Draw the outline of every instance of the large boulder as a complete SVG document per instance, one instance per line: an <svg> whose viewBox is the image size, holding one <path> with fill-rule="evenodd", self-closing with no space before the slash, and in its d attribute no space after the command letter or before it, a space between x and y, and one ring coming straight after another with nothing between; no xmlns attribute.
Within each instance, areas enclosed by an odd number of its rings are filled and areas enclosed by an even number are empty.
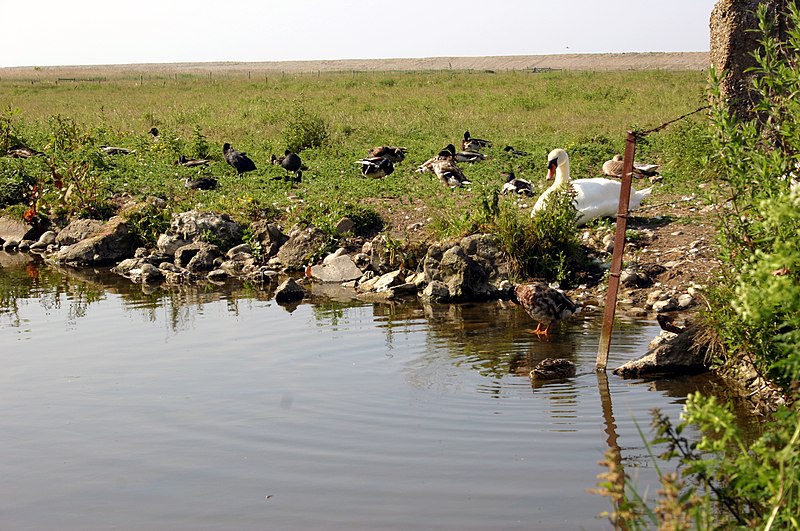
<svg viewBox="0 0 800 531"><path fill-rule="evenodd" d="M224 255L220 249L215 245L200 241L182 246L175 251L175 265L179 267L184 268L193 273L210 271L216 268L221 262Z"/></svg>
<svg viewBox="0 0 800 531"><path fill-rule="evenodd" d="M450 301L483 301L497 297L497 288L489 282L489 277L486 272L477 261L467 254L461 246L457 244L452 246L442 245L433 245L429 248L423 263L426 280L429 284L436 280L446 286L449 294L449 298L439 297L443 300L446 299Z"/></svg>
<svg viewBox="0 0 800 531"><path fill-rule="evenodd" d="M286 236L276 224L269 223L264 220L259 220L250 225L250 230L252 234L252 241L260 243L262 255L267 258L275 256L280 248L290 237Z"/></svg>
<svg viewBox="0 0 800 531"><path fill-rule="evenodd" d="M328 237L322 230L313 226L302 229L297 229L292 231L288 239L280 248L276 256L282 266L288 270L299 270L303 269L313 256L317 254L327 246L328 242Z"/></svg>
<svg viewBox="0 0 800 531"><path fill-rule="evenodd" d="M644 356L626 363L613 370L614 374L624 377L639 377L661 375L692 374L707 371L709 367L708 353L709 349L709 343L701 327L694 325L679 334L672 334L669 339L657 342Z"/></svg>
<svg viewBox="0 0 800 531"><path fill-rule="evenodd" d="M13 217L7 216L0 216L0 244L9 241L19 242L26 239L33 239L35 230L33 226Z"/></svg>
<svg viewBox="0 0 800 531"><path fill-rule="evenodd" d="M127 220L120 217L115 217L106 222L99 232L72 245L64 247L49 257L49 260L70 265L105 265L116 262L133 255L137 241L136 237L130 232Z"/></svg>
<svg viewBox="0 0 800 531"><path fill-rule="evenodd" d="M65 246L72 245L89 237L97 233L104 228L104 221L89 219L76 219L63 228L56 236L55 243L61 246Z"/></svg>
<svg viewBox="0 0 800 531"><path fill-rule="evenodd" d="M510 274L511 266L507 255L503 248L502 244L496 236L489 234L476 234L462 238L459 244L466 254L476 262L486 273L489 281L494 282L498 280L507 279Z"/></svg>
<svg viewBox="0 0 800 531"><path fill-rule="evenodd" d="M224 248L228 248L240 242L242 237L242 227L226 215L222 215L210 212L189 211L173 215L170 227L167 232L158 237L157 246L162 253L172 256L180 248L188 244L201 241L208 241L210 237Z"/></svg>
<svg viewBox="0 0 800 531"><path fill-rule="evenodd" d="M312 267L310 273L313 278L322 282L341 283L361 278L364 273L356 266L351 257L346 254L342 254L325 260L323 264L315 265Z"/></svg>

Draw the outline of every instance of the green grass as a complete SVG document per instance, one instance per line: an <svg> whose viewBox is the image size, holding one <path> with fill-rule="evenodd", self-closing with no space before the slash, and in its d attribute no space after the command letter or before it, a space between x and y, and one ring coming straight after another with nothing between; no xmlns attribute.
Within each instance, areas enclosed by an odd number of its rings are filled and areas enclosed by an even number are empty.
<svg viewBox="0 0 800 531"><path fill-rule="evenodd" d="M94 203L125 193L141 199L152 194L170 199L174 211L196 207L231 213L237 219L281 216L286 223L302 220L326 225L336 222L336 216L366 205L382 215L391 210L423 208L434 221L428 228L433 238L477 228L474 215L491 192L503 184L501 172L511 170L544 188L546 154L556 146L570 151L574 177L599 175L601 163L623 149L626 129L653 127L703 105L706 74L699 72L629 72L477 73L445 71L425 73L354 73L276 76L258 80L228 77L186 76L155 78L120 78L100 83L0 81L6 140L20 140L55 157L57 171L66 169L96 180ZM444 189L430 174L416 174L413 169L451 142L457 145L465 130L494 141L489 161L463 168L474 184L470 191ZM647 138L638 149L639 158L663 163L670 186L697 179L680 158L686 134L677 127ZM354 161L366 155L368 149L379 144L406 146L410 154L391 176L379 181L362 178ZM181 180L198 172L171 165L179 154L212 157L215 163L200 172L220 178L220 188L213 192L186 192ZM305 143L317 146L300 152L309 169L298 187L282 182L283 169L269 164L270 153L282 154L288 143ZM225 141L252 157L259 169L240 178L223 161L221 147ZM104 144L136 148L135 155L124 157L92 157L89 168L77 168L90 152ZM24 166L30 177L44 181L54 177L44 162L28 160ZM0 179L13 179L21 174L18 161L0 158ZM512 158L501 150L507 143L532 154L527 158ZM681 126L704 135L702 115ZM147 132L153 126L159 127L162 141L153 145ZM83 155L68 155L67 145ZM65 209L82 210L72 204Z"/></svg>

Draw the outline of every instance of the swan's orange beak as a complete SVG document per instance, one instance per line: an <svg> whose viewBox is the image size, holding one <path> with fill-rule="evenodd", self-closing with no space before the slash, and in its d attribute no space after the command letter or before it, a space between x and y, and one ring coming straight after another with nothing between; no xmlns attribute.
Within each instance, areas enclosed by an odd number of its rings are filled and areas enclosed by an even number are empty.
<svg viewBox="0 0 800 531"><path fill-rule="evenodd" d="M557 159L553 159L549 161L547 166L548 170L547 178L548 180L553 178L558 164Z"/></svg>

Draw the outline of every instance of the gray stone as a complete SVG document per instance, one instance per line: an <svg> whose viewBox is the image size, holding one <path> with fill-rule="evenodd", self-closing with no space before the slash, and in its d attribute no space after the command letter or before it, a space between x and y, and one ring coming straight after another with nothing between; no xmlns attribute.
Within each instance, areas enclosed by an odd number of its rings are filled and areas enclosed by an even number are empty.
<svg viewBox="0 0 800 531"><path fill-rule="evenodd" d="M240 254L245 254L252 255L252 249L250 245L246 243L241 244L237 245L228 250L226 254L229 258L233 259L235 255Z"/></svg>
<svg viewBox="0 0 800 531"><path fill-rule="evenodd" d="M102 265L115 262L128 257L132 256L136 242L135 236L130 232L127 220L120 217L114 217L109 220L100 231L91 236L71 245L62 248L47 258L55 262L73 265Z"/></svg>
<svg viewBox="0 0 800 531"><path fill-rule="evenodd" d="M224 269L214 269L209 271L207 275L207 279L214 281L222 281L227 279L229 275Z"/></svg>
<svg viewBox="0 0 800 531"><path fill-rule="evenodd" d="M260 220L251 224L250 229L252 235L251 242L258 243L261 248L261 253L265 258L274 257L282 245L288 240L288 236L283 233L277 225L268 222L264 220Z"/></svg>
<svg viewBox="0 0 800 531"><path fill-rule="evenodd" d="M281 303L296 301L302 300L305 296L305 291L293 278L288 278L276 288L275 297L276 302Z"/></svg>
<svg viewBox="0 0 800 531"><path fill-rule="evenodd" d="M421 297L425 300L433 302L447 302L451 301L449 287L445 283L435 280L428 283L428 284L423 291Z"/></svg>
<svg viewBox="0 0 800 531"><path fill-rule="evenodd" d="M347 217L343 217L337 224L335 228L335 233L340 236L349 233L353 233L356 227L355 222L351 219Z"/></svg>
<svg viewBox="0 0 800 531"><path fill-rule="evenodd" d="M488 300L497 296L497 290L489 281L486 271L462 249L460 245L448 247L441 245L433 245L429 248L423 263L423 267L428 281L440 281L448 287L450 299L454 301L477 301Z"/></svg>
<svg viewBox="0 0 800 531"><path fill-rule="evenodd" d="M72 245L89 237L101 231L105 223L99 220L87 219L77 219L71 222L56 235L55 243L61 246L65 246Z"/></svg>
<svg viewBox="0 0 800 531"><path fill-rule="evenodd" d="M217 246L205 242L199 241L182 246L175 251L175 265L186 269L193 273L200 272L206 272L216 268L218 264L216 260L224 255Z"/></svg>
<svg viewBox="0 0 800 531"><path fill-rule="evenodd" d="M355 264L349 255L341 254L332 258L327 258L322 264L312 266L310 272L313 279L328 283L340 283L358 279L362 277L363 273Z"/></svg>
<svg viewBox="0 0 800 531"><path fill-rule="evenodd" d="M39 237L36 243L44 244L45 248L48 245L56 243L57 232L52 231L46 231Z"/></svg>
<svg viewBox="0 0 800 531"><path fill-rule="evenodd" d="M709 347L708 342L704 337L700 328L696 326L690 326L686 331L672 338L662 342L649 351L639 359L628 362L613 370L614 373L623 377L638 377L658 375L691 374L708 370L706 359Z"/></svg>
<svg viewBox="0 0 800 531"><path fill-rule="evenodd" d="M328 237L323 231L312 226L301 230L294 231L287 241L279 249L276 256L282 266L288 270L302 270L315 254L317 254L328 244Z"/></svg>
<svg viewBox="0 0 800 531"><path fill-rule="evenodd" d="M217 241L226 246L240 241L242 236L242 229L240 225L232 220L228 216L209 212L189 211L173 215L170 227L167 232L159 236L157 246L160 251L168 255L174 255L179 248L191 243L207 240L210 234Z"/></svg>
<svg viewBox="0 0 800 531"><path fill-rule="evenodd" d="M138 283L155 283L163 281L165 278L164 273L158 268L146 262L141 264L139 268L136 268L129 271L129 275L131 280Z"/></svg>
<svg viewBox="0 0 800 531"><path fill-rule="evenodd" d="M33 226L13 217L7 216L0 216L0 240L3 242L13 241L18 242L27 238L32 238L34 231Z"/></svg>
<svg viewBox="0 0 800 531"><path fill-rule="evenodd" d="M660 313L669 312L678 309L677 301L673 298L668 298L670 299L658 301L653 303L652 307L655 312Z"/></svg>
<svg viewBox="0 0 800 531"><path fill-rule="evenodd" d="M679 296L677 300L677 304L678 308L683 309L687 309L695 304L695 300L693 296L687 293Z"/></svg>

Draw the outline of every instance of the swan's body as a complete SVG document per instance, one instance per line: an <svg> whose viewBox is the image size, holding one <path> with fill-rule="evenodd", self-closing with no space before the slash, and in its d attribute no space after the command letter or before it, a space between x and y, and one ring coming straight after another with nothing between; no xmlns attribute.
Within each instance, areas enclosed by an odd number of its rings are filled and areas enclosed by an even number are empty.
<svg viewBox="0 0 800 531"><path fill-rule="evenodd" d="M604 178L594 178L570 180L569 165L569 157L563 149L555 149L548 155L548 179L555 176L554 182L538 199L532 210L532 215L546 207L550 195L556 190L569 186L573 195L573 204L578 212L577 224L583 225L595 219L603 217L616 217L618 209L621 186L621 182ZM643 199L650 195L652 191L652 187L640 190L631 187L629 210L633 210L639 207Z"/></svg>

